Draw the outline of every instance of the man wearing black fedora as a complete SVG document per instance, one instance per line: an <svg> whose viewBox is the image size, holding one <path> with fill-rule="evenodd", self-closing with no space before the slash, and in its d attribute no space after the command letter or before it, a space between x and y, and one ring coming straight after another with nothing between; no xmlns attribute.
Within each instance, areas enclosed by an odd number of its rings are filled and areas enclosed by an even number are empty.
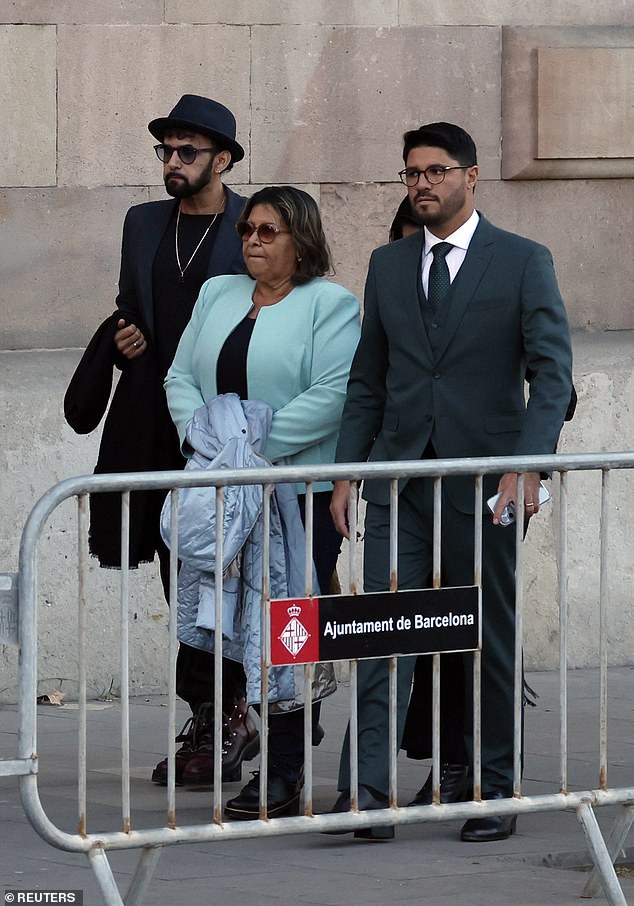
<svg viewBox="0 0 634 906"><path fill-rule="evenodd" d="M184 467L178 438L166 405L163 382L203 282L214 276L246 272L235 224L245 200L224 185L220 177L245 156L236 138L236 121L230 110L214 100L190 94L182 96L169 115L152 120L147 127L158 143L153 147L163 166L164 187L172 199L133 206L124 221L119 289L113 325L114 351L124 379L128 370L132 391L114 402L106 422L96 472L176 469ZM178 653L176 675L177 694L191 706L192 716L177 739L176 781L185 785L208 784L213 781L213 656L181 643ZM223 769L223 780L240 780L243 756L257 753L257 730L244 701L244 675L241 665L223 659ZM131 494L131 536L131 565L158 557L165 596L169 599L169 553L159 534L159 514L165 492ZM119 539L120 502L109 499L116 495L92 495L90 547L103 566L117 566ZM144 429L136 436L127 462L122 464L120 447L125 440L126 412L113 413L113 405L141 409ZM167 784L167 759L161 760L152 773L153 782ZM144 376L134 383L134 372Z"/></svg>

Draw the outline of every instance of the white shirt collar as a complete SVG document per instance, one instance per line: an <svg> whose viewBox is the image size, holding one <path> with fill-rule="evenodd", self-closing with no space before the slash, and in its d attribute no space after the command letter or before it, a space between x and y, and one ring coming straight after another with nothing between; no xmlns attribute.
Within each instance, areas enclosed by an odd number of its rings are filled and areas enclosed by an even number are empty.
<svg viewBox="0 0 634 906"><path fill-rule="evenodd" d="M430 254L432 247L440 242L447 242L456 247L462 249L466 252L479 222L479 215L475 209L468 219L456 230L444 239L440 239L430 232L426 226L424 227L425 239L425 255Z"/></svg>

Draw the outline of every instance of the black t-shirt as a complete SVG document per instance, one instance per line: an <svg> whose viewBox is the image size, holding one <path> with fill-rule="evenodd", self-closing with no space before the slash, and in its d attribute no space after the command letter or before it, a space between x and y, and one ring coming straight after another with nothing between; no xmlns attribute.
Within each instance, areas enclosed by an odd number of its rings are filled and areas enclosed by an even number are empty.
<svg viewBox="0 0 634 906"><path fill-rule="evenodd" d="M225 341L218 357L216 372L217 393L237 393L241 399L248 399L247 372L247 358L248 348L256 320L246 316L236 327Z"/></svg>
<svg viewBox="0 0 634 906"><path fill-rule="evenodd" d="M222 215L194 215L181 213L178 234L178 248L181 267L184 271L183 282L181 280L176 258L175 243L177 207L167 226L154 259L152 271L152 281L155 327L154 332L156 361L159 374L163 380L172 362L181 336L191 317L192 311L202 285L207 278L209 260ZM212 225L193 258L191 257L212 221Z"/></svg>
<svg viewBox="0 0 634 906"><path fill-rule="evenodd" d="M154 310L154 331L155 357L158 377L162 382L172 362L181 336L191 317L192 311L202 285L206 281L210 255L222 215L218 215L188 266L191 256L213 219L214 215L189 215L181 213L179 224L179 256L184 275L182 283L177 264L175 246L177 206L169 221L154 258L152 269L152 283ZM161 392L156 422L155 444L157 461L156 468L164 469L181 468L184 464L176 429L170 417L165 394Z"/></svg>

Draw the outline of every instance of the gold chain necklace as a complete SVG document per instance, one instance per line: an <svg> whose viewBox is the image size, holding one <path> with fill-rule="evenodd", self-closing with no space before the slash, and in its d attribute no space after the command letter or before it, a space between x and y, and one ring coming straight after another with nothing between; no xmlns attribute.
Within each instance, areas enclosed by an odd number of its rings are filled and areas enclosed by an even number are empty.
<svg viewBox="0 0 634 906"><path fill-rule="evenodd" d="M216 212L192 254L183 268L181 265L179 250L179 243L178 238L179 232L180 212L180 204L177 213L177 220L175 234L175 248L177 264L180 276L178 281L180 285L184 283L184 275L208 234L211 228L214 224L220 212Z"/></svg>

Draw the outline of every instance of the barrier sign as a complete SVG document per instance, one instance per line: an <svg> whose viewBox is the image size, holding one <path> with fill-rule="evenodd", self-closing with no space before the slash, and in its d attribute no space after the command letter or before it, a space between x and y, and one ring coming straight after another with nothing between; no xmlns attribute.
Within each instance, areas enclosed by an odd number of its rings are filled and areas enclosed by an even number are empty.
<svg viewBox="0 0 634 906"><path fill-rule="evenodd" d="M271 600L271 666L324 661L371 658L405 654L424 654L476 650L481 644L480 617L480 588L475 586L305 598Z"/></svg>

